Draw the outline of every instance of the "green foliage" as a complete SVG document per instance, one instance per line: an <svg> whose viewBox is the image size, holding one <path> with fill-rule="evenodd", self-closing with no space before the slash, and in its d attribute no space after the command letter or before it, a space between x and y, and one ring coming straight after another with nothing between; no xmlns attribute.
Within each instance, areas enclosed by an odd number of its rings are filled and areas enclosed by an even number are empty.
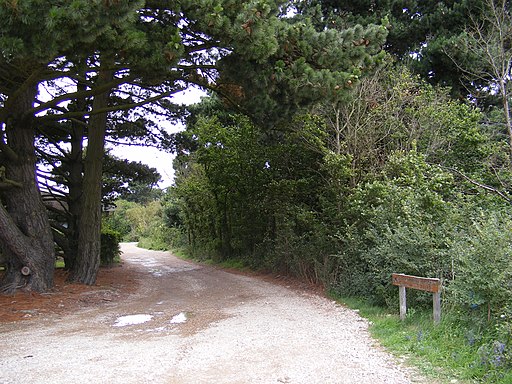
<svg viewBox="0 0 512 384"><path fill-rule="evenodd" d="M140 247L157 250L166 250L175 247L180 247L183 243L183 231L178 227L170 225L168 216L165 213L165 208L161 205L165 202L154 201L144 205L139 203L131 202L123 200L116 200L116 209L108 216L104 218L103 222L105 226L119 233L123 241L132 242L138 242Z"/></svg>
<svg viewBox="0 0 512 384"><path fill-rule="evenodd" d="M163 227L162 208L159 201L155 201L144 205L138 204L134 205L131 209L127 210L126 215L131 224L131 232L137 240L152 249L168 249L168 244L164 240ZM146 239L153 239L151 242Z"/></svg>
<svg viewBox="0 0 512 384"><path fill-rule="evenodd" d="M121 234L118 232L109 228L102 228L101 237L101 245L100 256L101 264L105 266L110 266L114 263L116 258L117 258L121 255L121 251L119 245L120 240L121 242Z"/></svg>
<svg viewBox="0 0 512 384"><path fill-rule="evenodd" d="M104 158L103 169L103 184L102 189L103 201L111 202L117 199L122 199L142 203L146 203L152 200L157 200L161 191L156 188L157 184L160 180L160 175L157 170L139 162L123 160L109 154Z"/></svg>
<svg viewBox="0 0 512 384"><path fill-rule="evenodd" d="M14 61L23 58L30 58L39 62L47 63L63 53L77 48L78 44L89 44L102 35L113 29L114 22L119 23L131 17L136 9L141 6L141 1L119 1L112 3L101 0L83 1L77 0L72 2L55 4L48 2L44 3L37 1L4 1L0 9L0 15L4 22L2 23L1 44L5 48L2 52L5 60Z"/></svg>
<svg viewBox="0 0 512 384"><path fill-rule="evenodd" d="M512 313L512 285L512 221L507 213L478 210L467 225L459 229L454 237L450 252L453 258L455 275L453 280L449 282L447 291L450 301L474 318L498 321L503 323L504 319L509 320Z"/></svg>
<svg viewBox="0 0 512 384"><path fill-rule="evenodd" d="M469 20L482 20L484 7L482 0L442 1L397 0L377 1L360 0L344 2L329 0L306 0L298 2L300 12L311 17L319 29L327 27L340 29L357 24L366 25L370 23L377 24L382 23L389 30L385 47L386 51L397 57L425 79L432 83L451 86L455 95L471 93L468 89L472 84L463 78L465 74L446 54L447 50L453 54L456 50L456 43L464 30ZM470 63L474 66L481 61L476 60ZM415 53L413 60L411 53ZM463 80L466 88L462 84Z"/></svg>
<svg viewBox="0 0 512 384"><path fill-rule="evenodd" d="M187 156L181 156L174 194L177 198L175 207L180 207L183 226L187 229L190 249L193 254L222 260L234 257L242 258L247 264L260 268L288 271L314 281L319 281L324 270L330 242L322 239L324 233L320 221L321 199L324 189L322 176L328 173L336 176L339 184L348 172L337 167L348 165L343 156L337 156L327 150L324 144L326 139L325 126L321 120L311 115L303 115L288 126L281 126L271 131L264 131L242 116L220 115L215 117L194 119L189 128L189 135L196 140L195 152ZM317 190L319 195L311 195L310 190Z"/></svg>
<svg viewBox="0 0 512 384"><path fill-rule="evenodd" d="M370 71L382 60L381 48L388 31L380 25L355 26L342 30L328 29L316 31L309 19L300 17L279 19L280 23L268 24L264 28L253 18L240 31L240 41L236 41L243 55L237 54L230 55L222 60L222 81L227 84L241 84L243 95L233 95L237 104L242 105L263 124L290 116L297 108L325 98L343 98L346 92L361 75ZM260 41L255 44L247 44L247 36L253 36Z"/></svg>
<svg viewBox="0 0 512 384"><path fill-rule="evenodd" d="M433 323L431 310L415 310L413 306L407 316L405 321L400 321L396 310L391 313L383 308L370 305L366 300L349 297L339 299L351 308L358 310L361 315L370 321L370 333L384 346L392 352L400 356L407 356L408 362L418 366L424 374L442 382L456 380L467 382L497 383L502 384L509 383L512 378L512 373L509 356L510 350L503 338L504 334L498 337L494 331L493 327L485 327L480 323L475 323L471 321L462 321L459 315L454 311L449 310L443 313L441 323L437 325Z"/></svg>
<svg viewBox="0 0 512 384"><path fill-rule="evenodd" d="M134 226L129 216L128 212L133 209L135 209L138 205L137 203L125 201L126 200L117 200L115 203L116 206L115 210L108 215L103 218L103 226L106 226L117 232L121 235L123 241L128 242L137 241L138 239Z"/></svg>
<svg viewBox="0 0 512 384"><path fill-rule="evenodd" d="M379 69L374 75L362 79L360 83L354 87L349 99L342 103L334 104L327 102L318 110L329 120L329 129L333 137L333 149L352 157L354 172L354 183L364 180L366 175L380 172L385 164L390 153L397 150L410 150L414 148L427 157L427 161L449 167L456 168L464 172L475 172L483 168L483 163L489 154L489 138L479 125L482 115L477 109L469 105L450 99L448 90L427 84L403 66L394 67L391 59L388 64Z"/></svg>
<svg viewBox="0 0 512 384"><path fill-rule="evenodd" d="M392 155L386 168L382 179L358 187L349 198L349 209L346 215L347 225L345 237L340 235L340 252L337 256L340 264L338 289L346 294L361 294L378 303L396 306L396 298L391 285L391 273L402 273L432 277L441 277L449 272L450 264L446 259L447 248L446 244L452 211L452 206L449 201L452 177L441 169L427 164L424 157L413 150L412 152L398 152Z"/></svg>

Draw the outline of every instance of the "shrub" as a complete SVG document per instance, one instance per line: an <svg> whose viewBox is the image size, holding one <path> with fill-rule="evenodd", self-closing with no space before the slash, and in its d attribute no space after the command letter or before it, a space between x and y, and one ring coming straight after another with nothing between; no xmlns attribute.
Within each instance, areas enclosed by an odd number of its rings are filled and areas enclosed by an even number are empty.
<svg viewBox="0 0 512 384"><path fill-rule="evenodd" d="M120 249L119 244L121 240L121 234L118 232L108 228L103 228L101 235L101 251L100 256L101 264L106 266L110 266L114 263L116 258L120 256L121 252Z"/></svg>
<svg viewBox="0 0 512 384"><path fill-rule="evenodd" d="M403 273L429 277L442 277L450 271L447 249L450 237L450 222L456 215L456 209L449 201L451 176L439 168L427 164L423 156L415 151L409 152L397 152L391 156L382 179L357 187L349 199L345 229L339 232L340 250L337 255L339 268L336 290L341 294L363 296L378 304L397 306L396 289L391 284L391 273ZM411 292L411 296L423 297L421 293Z"/></svg>
<svg viewBox="0 0 512 384"><path fill-rule="evenodd" d="M496 212L482 211L480 217L473 218L468 226L459 230L451 248L454 261L455 277L446 290L452 303L471 313L479 313L488 319L500 320L502 316L509 317L508 309L512 309L512 221L507 215Z"/></svg>

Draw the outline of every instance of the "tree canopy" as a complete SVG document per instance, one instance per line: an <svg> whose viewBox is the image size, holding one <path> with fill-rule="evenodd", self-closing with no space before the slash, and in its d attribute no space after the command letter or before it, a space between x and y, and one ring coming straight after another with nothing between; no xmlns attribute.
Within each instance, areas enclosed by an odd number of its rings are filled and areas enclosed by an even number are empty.
<svg viewBox="0 0 512 384"><path fill-rule="evenodd" d="M0 244L9 261L4 283L11 290L18 286L44 291L52 286L53 245L48 219L37 190L35 137L45 136L50 140L69 141L72 146L60 150L73 170L69 175L69 191L76 220L76 253L71 266L71 279L88 284L94 283L99 264L99 244L101 212L101 181L106 134L118 135L119 129L141 128L144 136L152 124L110 124L113 130L108 130L110 118L116 113L142 114L144 110L172 118L176 112L168 98L193 83L218 93L230 104L259 116L274 120L293 109L324 97L342 94L364 73L380 60L380 49L387 33L383 26L356 26L343 31L331 30L316 31L306 19L286 18L287 2L271 1L248 2L218 1L181 1L172 5L161 1L76 1L69 3L29 1L1 3L0 14L5 21L0 28L2 37L1 82L2 106L0 116L2 131L0 145L2 165L5 169L4 192L0 209ZM20 273L23 266L28 266L31 272L28 277ZM62 133L58 139L53 133L57 125ZM22 199L26 205L15 204Z"/></svg>

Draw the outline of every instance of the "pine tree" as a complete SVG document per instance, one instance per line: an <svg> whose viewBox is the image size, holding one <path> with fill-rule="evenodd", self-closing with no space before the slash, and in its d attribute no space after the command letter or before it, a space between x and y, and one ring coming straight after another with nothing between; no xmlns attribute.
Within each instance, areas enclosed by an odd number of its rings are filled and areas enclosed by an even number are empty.
<svg viewBox="0 0 512 384"><path fill-rule="evenodd" d="M481 20L484 15L484 0L453 0L443 1L421 0L404 1L400 0L353 0L349 1L331 0L304 0L297 2L299 11L312 17L317 28L345 28L356 24L365 25L384 21L389 31L385 46L385 50L400 60L431 83L452 87L454 96L458 97L467 95L471 88L471 82L464 81L463 73L445 53L446 48L454 46L461 41L462 35L470 19Z"/></svg>

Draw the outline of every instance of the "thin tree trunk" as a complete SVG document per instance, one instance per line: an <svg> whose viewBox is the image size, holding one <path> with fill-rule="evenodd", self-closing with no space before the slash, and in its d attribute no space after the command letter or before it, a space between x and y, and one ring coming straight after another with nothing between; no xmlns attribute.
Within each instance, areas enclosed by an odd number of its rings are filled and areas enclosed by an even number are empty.
<svg viewBox="0 0 512 384"><path fill-rule="evenodd" d="M23 87L18 91L14 99L8 99L5 106L9 116L6 122L6 130L7 144L16 156L8 158L5 162L5 177L17 183L21 186L12 188L2 194L0 208L0 246L7 261L7 268L0 284L0 291L10 293L20 288L42 292L53 288L53 279L55 259L53 238L47 212L42 201L36 178L36 159L34 141L35 132L32 118L23 116L31 107L37 91L37 85Z"/></svg>
<svg viewBox="0 0 512 384"><path fill-rule="evenodd" d="M79 227L78 250L73 270L70 276L70 280L81 283L91 285L95 283L100 264L101 228L101 208L102 172L107 116L107 112L93 113L107 108L110 91L95 96L89 126L88 143L84 167L83 192L81 202L81 211L78 223ZM98 78L98 84L104 84L111 81L114 72L105 67L109 62L103 61Z"/></svg>

